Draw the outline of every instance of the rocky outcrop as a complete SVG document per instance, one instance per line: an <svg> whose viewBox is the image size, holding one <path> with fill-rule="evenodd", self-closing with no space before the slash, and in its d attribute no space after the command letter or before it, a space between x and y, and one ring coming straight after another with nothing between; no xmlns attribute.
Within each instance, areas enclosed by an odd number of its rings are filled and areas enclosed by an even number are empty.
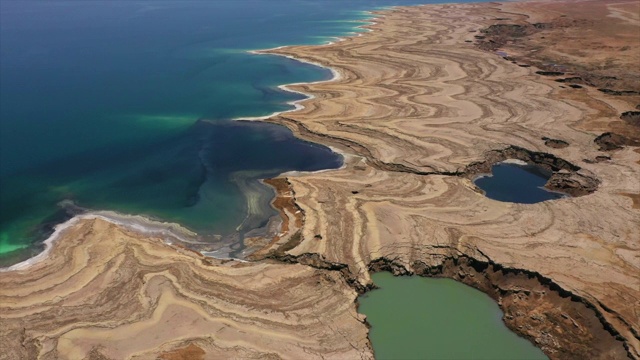
<svg viewBox="0 0 640 360"><path fill-rule="evenodd" d="M544 169L549 171L556 172L562 170L573 172L580 171L580 167L549 153L533 151L517 146L512 145L500 150L492 150L484 154L485 161L473 163L467 166L465 172L470 176L482 173L489 173L491 166L499 162L509 159L515 159L539 166Z"/></svg>
<svg viewBox="0 0 640 360"><path fill-rule="evenodd" d="M632 90L616 90L604 88L597 89L605 94L615 96L633 96L640 95L640 91Z"/></svg>
<svg viewBox="0 0 640 360"><path fill-rule="evenodd" d="M640 111L626 111L621 114L620 119L634 126L640 126Z"/></svg>
<svg viewBox="0 0 640 360"><path fill-rule="evenodd" d="M476 36L476 39L481 40L477 43L479 47L485 50L495 50L500 48L511 39L516 38L523 38L534 34L547 27L547 24L493 24L481 30L482 36L480 37Z"/></svg>
<svg viewBox="0 0 640 360"><path fill-rule="evenodd" d="M559 139L554 139L546 137L542 137L542 141L543 140L545 145L551 148L558 149L560 149L565 148L569 146L569 143L563 140Z"/></svg>
<svg viewBox="0 0 640 360"><path fill-rule="evenodd" d="M609 151L622 149L626 146L640 146L640 140L634 139L629 138L615 133L607 132L600 135L594 139L594 143L595 143L599 146L599 150L604 151Z"/></svg>
<svg viewBox="0 0 640 360"><path fill-rule="evenodd" d="M593 193L598 189L599 181L594 177L577 172L554 172L546 183L545 187L551 190L560 192L574 196L581 196Z"/></svg>
<svg viewBox="0 0 640 360"><path fill-rule="evenodd" d="M564 72L556 71L536 71L536 74L546 76L561 76L565 74Z"/></svg>
<svg viewBox="0 0 640 360"><path fill-rule="evenodd" d="M558 79L554 80L557 82L563 83L582 84L586 84L585 80L582 78L578 76L572 76L574 77L570 77Z"/></svg>

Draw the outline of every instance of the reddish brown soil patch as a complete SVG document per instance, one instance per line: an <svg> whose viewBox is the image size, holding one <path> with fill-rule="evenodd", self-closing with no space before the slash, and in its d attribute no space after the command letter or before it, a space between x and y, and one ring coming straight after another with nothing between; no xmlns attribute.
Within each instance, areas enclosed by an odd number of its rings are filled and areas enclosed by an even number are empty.
<svg viewBox="0 0 640 360"><path fill-rule="evenodd" d="M283 221L282 228L282 232L287 232L289 229L289 219L286 215L285 210L289 211L291 214L295 214L299 211L299 207L295 203L291 186L286 178L274 178L272 179L266 179L262 181L267 184L275 188L277 194L272 203L275 208L280 212ZM295 217L295 226L298 227L302 226L302 216L301 214Z"/></svg>
<svg viewBox="0 0 640 360"><path fill-rule="evenodd" d="M204 360L205 351L200 348L194 344L189 344L188 346L164 353L165 354L160 355L160 359L165 360Z"/></svg>

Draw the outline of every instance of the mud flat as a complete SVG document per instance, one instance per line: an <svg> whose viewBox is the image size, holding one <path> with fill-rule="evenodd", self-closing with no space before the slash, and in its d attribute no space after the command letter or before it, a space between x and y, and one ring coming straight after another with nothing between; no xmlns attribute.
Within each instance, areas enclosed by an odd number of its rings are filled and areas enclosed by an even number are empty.
<svg viewBox="0 0 640 360"><path fill-rule="evenodd" d="M555 81L578 75L585 60L576 54L552 59L565 67L549 69L534 55L562 47L554 41L565 28L597 26L599 19L585 19L585 9L606 6L607 35L620 30L628 35L624 51L639 52L640 41L632 9L638 3L570 2L549 14L545 2L441 5L399 8L378 13L371 32L328 45L278 48L270 52L332 67L341 75L333 82L291 85L291 89L313 95L300 109L265 120L289 126L299 137L337 148L345 155L345 166L335 171L290 175L270 183L279 190L275 203L283 219L281 232L273 239L252 239L248 247L256 250L248 263L216 260L98 220L78 222L54 243L46 259L26 269L0 275L1 338L15 345L3 358L72 356L93 358L211 356L310 358L373 358L364 317L356 312L356 295L371 288L371 271L450 277L480 289L499 302L507 326L542 349L552 359L640 358L640 278L639 241L640 153L635 145L636 129L620 115L636 108L640 100L626 82L572 84ZM487 199L471 180L507 158L541 166L553 173L546 187L576 196L532 204L515 204ZM539 29L496 35L489 29L497 24ZM605 132L623 137L616 146L603 148L595 140ZM534 25L575 20L569 27ZM615 63L631 74L633 61ZM511 46L528 55L511 59ZM589 37L598 41L604 34L594 30ZM537 51L526 38L536 36Z"/></svg>

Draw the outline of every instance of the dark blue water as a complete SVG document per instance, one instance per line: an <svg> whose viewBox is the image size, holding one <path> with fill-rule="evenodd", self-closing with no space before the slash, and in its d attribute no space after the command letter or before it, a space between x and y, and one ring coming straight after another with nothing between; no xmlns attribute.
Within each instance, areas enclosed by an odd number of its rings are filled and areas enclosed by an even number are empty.
<svg viewBox="0 0 640 360"><path fill-rule="evenodd" d="M507 163L498 163L492 167L492 175L479 178L475 180L475 184L484 191L487 197L498 201L529 204L561 198L566 195L549 191L543 188L551 174L536 166L530 165L522 165Z"/></svg>
<svg viewBox="0 0 640 360"><path fill-rule="evenodd" d="M298 142L285 130L263 125L230 124L230 118L265 115L290 108L287 103L301 96L276 89L278 84L329 79L329 71L280 57L251 55L245 51L291 44L313 44L351 33L368 10L390 5L423 3L428 1L297 1L293 0L253 1L22 1L0 0L0 259L10 253L12 262L31 256L51 226L66 217L58 204L67 199L84 208L117 210L177 222L199 232L226 234L234 231L247 215L246 199L238 184L239 179L267 177L289 169L310 170L339 166L341 159L324 147Z"/></svg>

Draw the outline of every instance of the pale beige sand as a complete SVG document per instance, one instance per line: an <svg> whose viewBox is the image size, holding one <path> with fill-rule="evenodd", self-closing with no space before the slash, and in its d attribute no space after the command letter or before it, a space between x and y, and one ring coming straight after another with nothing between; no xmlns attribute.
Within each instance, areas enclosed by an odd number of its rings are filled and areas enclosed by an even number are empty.
<svg viewBox="0 0 640 360"><path fill-rule="evenodd" d="M536 67L521 67L467 43L493 18L508 16L517 19L523 17L498 12L499 5L474 5L470 4L401 8L379 17L372 33L327 46L303 46L279 49L269 52L298 57L337 67L342 79L328 83L297 86L293 89L313 94L315 98L302 103L306 109L272 119L297 131L303 136L328 143L361 156L343 170L288 178L305 215L301 243L288 254L318 253L328 261L347 264L361 283L370 282L368 267L372 260L385 257L411 270L417 262L437 267L445 258L464 255L518 269L530 270L554 281L564 289L588 301L625 338L635 357L640 352L638 310L640 306L640 213L629 194L640 194L640 156L632 147L605 154L592 142L607 126L589 127L585 120L619 124L620 111L632 110L639 98L607 96L593 88L576 89L562 88L553 79L535 74ZM579 166L602 182L595 194L532 205L503 203L484 198L467 178L436 174L464 169L469 163L482 160L487 150L502 149L510 145L551 153ZM558 138L569 142L568 148L556 149L545 146L542 137ZM611 161L596 163L584 162L600 155L610 155ZM514 6L527 11L526 4L506 4L511 11ZM635 50L639 48L640 35L631 43ZM426 176L415 173L436 173Z"/></svg>
<svg viewBox="0 0 640 360"><path fill-rule="evenodd" d="M363 316L356 314L355 293L370 284L370 270L389 269L395 272L448 276L478 287L500 301L507 325L536 343L553 359L639 357L640 259L640 213L639 204L640 152L631 147L605 153L592 140L603 131L619 129L632 133L618 118L620 112L631 110L638 102L638 96L607 96L593 88L576 89L562 88L552 78L536 75L534 67L523 68L468 42L499 17L523 23L526 18L519 13L535 12L536 8L492 3L399 8L379 14L372 32L329 45L282 48L271 52L335 67L341 76L334 82L290 86L315 97L302 102L303 109L267 119L290 127L301 137L331 145L348 155L346 166L340 170L310 174L287 175L290 186L281 179L273 183L281 193L276 203L286 221L274 239L251 239L249 245L259 249L251 259L269 258L310 265L285 265L268 259L247 263L214 261L98 220L81 222L55 243L46 259L28 269L0 274L1 341L16 345L0 358L110 357L177 358L199 357L372 358ZM453 176L473 162L484 160L486 152L512 146L550 153L583 168L578 172L601 181L595 194L530 205L502 203L485 198L467 176ZM625 6L611 5L611 21L631 22ZM570 146L560 148L547 147L541 137L565 140ZM605 154L612 159L599 162L590 161Z"/></svg>
<svg viewBox="0 0 640 360"><path fill-rule="evenodd" d="M298 264L246 263L208 259L190 250L163 244L160 239L143 236L99 219L86 221L65 231L63 240L55 243L47 259L25 270L2 274L0 281L1 337L4 344L0 359L64 358L69 359L99 358L104 357L114 359L134 358L147 359L192 344L206 353L208 358L272 358L309 359L332 358L337 359L371 357L363 316L356 313L354 303L357 293L347 286L338 273L320 270Z"/></svg>

